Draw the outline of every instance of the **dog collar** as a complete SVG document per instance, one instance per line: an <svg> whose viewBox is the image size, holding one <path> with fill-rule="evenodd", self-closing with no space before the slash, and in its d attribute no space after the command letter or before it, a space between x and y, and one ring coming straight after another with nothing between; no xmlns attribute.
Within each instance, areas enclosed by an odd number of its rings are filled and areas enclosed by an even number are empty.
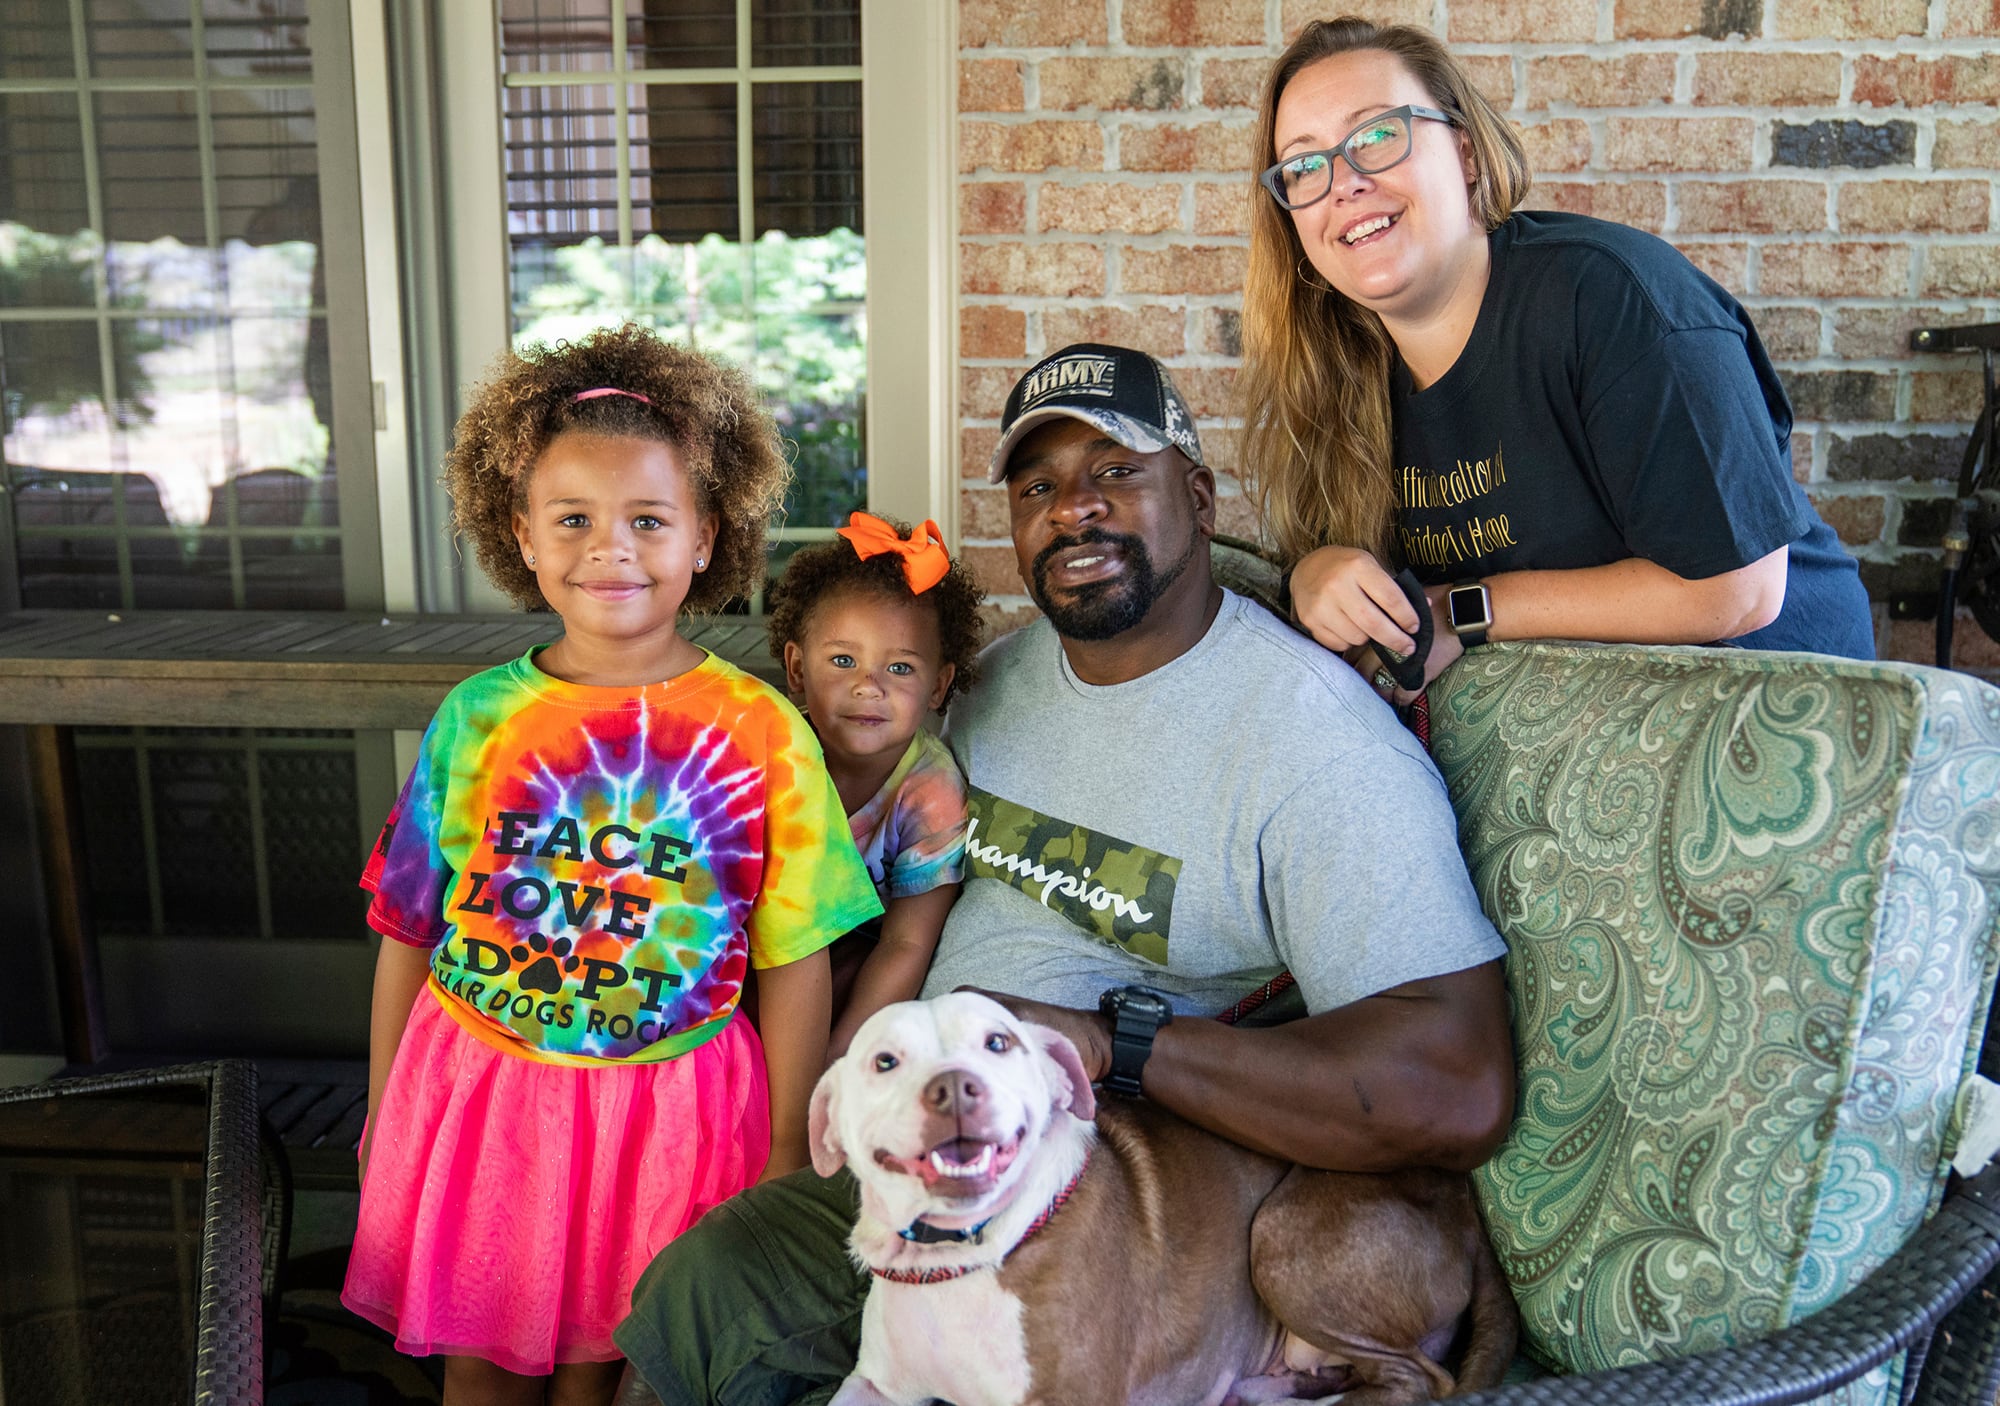
<svg viewBox="0 0 2000 1406"><path fill-rule="evenodd" d="M940 1228L920 1219L897 1232L898 1236L906 1241L921 1244L956 1243L979 1243L985 1228L990 1223L990 1219L969 1228L961 1229Z"/></svg>
<svg viewBox="0 0 2000 1406"><path fill-rule="evenodd" d="M892 1282L906 1284L933 1284L962 1277L980 1269L998 1267L985 1265L960 1265L910 1270L888 1269L870 1266L871 1275ZM976 1242L991 1218L977 1226L961 1231L941 1230L920 1220L898 1233L906 1240L923 1244ZM1054 1196L1049 1204L1028 1226L1008 1255L1014 1252L1043 1229L1074 1193L1088 1168L1090 1155L1087 1151L1084 1161L1072 1179Z"/></svg>

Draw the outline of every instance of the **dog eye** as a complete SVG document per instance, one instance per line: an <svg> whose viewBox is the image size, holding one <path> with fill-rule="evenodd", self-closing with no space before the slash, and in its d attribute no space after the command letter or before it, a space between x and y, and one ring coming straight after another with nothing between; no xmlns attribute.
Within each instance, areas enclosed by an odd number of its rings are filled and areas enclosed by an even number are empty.
<svg viewBox="0 0 2000 1406"><path fill-rule="evenodd" d="M888 1072L898 1067L899 1062L895 1056L887 1053L880 1053L874 1058L873 1067L878 1072Z"/></svg>
<svg viewBox="0 0 2000 1406"><path fill-rule="evenodd" d="M1015 1042L1007 1033L995 1031L986 1038L985 1047L988 1051L997 1054L1004 1053L1014 1047Z"/></svg>

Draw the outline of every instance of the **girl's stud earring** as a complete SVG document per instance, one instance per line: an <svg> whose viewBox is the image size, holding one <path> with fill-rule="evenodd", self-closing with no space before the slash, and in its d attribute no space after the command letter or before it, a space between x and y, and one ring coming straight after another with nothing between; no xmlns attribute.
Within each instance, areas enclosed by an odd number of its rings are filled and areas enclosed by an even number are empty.
<svg viewBox="0 0 2000 1406"><path fill-rule="evenodd" d="M705 558L698 556L695 560L694 564L696 569L700 570L705 568Z"/></svg>
<svg viewBox="0 0 2000 1406"><path fill-rule="evenodd" d="M534 569L536 566L536 557L531 554L525 556L525 563L529 569Z"/></svg>

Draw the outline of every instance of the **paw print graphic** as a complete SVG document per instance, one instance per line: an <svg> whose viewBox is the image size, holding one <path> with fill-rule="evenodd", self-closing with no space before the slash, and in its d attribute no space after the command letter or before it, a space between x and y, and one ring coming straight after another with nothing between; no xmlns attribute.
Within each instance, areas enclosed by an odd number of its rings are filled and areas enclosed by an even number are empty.
<svg viewBox="0 0 2000 1406"><path fill-rule="evenodd" d="M518 984L522 990L557 994L562 990L564 974L574 972L581 963L571 954L571 939L559 938L552 943L539 933L531 936L526 945L516 945L511 952L514 962L533 962L519 977Z"/></svg>

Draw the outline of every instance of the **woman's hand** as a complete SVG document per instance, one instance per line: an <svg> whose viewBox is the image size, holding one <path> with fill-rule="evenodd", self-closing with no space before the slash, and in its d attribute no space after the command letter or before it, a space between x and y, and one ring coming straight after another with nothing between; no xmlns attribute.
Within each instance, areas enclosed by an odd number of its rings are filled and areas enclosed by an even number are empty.
<svg viewBox="0 0 2000 1406"><path fill-rule="evenodd" d="M1327 545L1307 554L1292 568L1291 591L1294 618L1324 647L1342 653L1371 644L1382 644L1402 655L1415 649L1414 634L1421 622L1393 577L1372 554L1357 548Z"/></svg>
<svg viewBox="0 0 2000 1406"><path fill-rule="evenodd" d="M1369 646L1349 651L1345 656L1381 698L1396 707L1408 706L1422 690L1404 690L1397 687L1393 678L1387 672L1375 647ZM1463 643L1449 629L1440 627L1435 631L1431 648L1425 659L1424 687L1437 678L1447 666L1457 660L1464 652ZM1441 620L1442 602L1432 598L1433 619ZM1436 591L1426 593L1434 596Z"/></svg>

